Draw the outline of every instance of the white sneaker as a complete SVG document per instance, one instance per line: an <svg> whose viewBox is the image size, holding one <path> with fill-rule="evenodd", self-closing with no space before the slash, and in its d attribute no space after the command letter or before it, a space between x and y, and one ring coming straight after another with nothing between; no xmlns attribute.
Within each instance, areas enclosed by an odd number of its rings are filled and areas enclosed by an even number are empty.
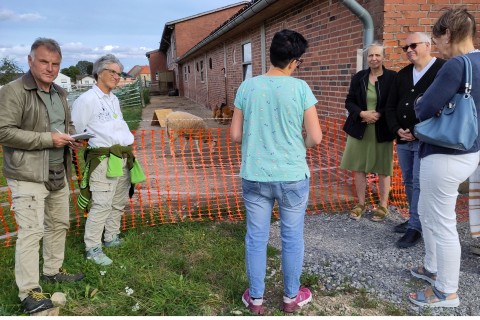
<svg viewBox="0 0 480 320"><path fill-rule="evenodd" d="M117 247L122 245L123 243L123 239L120 239L119 235L117 234L113 235L113 236L111 241L106 241L104 242L104 246L108 248L113 247Z"/></svg>
<svg viewBox="0 0 480 320"><path fill-rule="evenodd" d="M90 249L86 252L86 258L87 260L91 260L95 263L99 265L104 265L102 266L110 265L113 261L107 256L103 253L101 246L97 246Z"/></svg>

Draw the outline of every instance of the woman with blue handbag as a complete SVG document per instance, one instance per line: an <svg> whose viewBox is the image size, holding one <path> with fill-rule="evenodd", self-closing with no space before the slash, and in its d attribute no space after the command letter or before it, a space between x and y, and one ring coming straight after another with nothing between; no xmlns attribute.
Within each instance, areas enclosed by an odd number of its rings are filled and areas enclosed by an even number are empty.
<svg viewBox="0 0 480 320"><path fill-rule="evenodd" d="M475 171L479 162L479 137L468 150L448 148L421 141L419 151L420 161L420 197L418 209L423 229L425 248L424 265L410 270L414 277L428 281L432 285L424 290L409 294L408 299L416 305L434 307L457 307L461 303L457 294L459 281L461 249L456 226L456 217L455 208L459 185ZM465 90L466 61L460 56L466 55L471 62L473 73L471 95L479 113L480 99L480 51L475 49L474 42L476 26L474 17L465 8L447 9L434 25L432 31L432 41L444 58L450 58L440 70L432 84L415 106L416 116L423 121L438 115L441 110L457 93Z"/></svg>

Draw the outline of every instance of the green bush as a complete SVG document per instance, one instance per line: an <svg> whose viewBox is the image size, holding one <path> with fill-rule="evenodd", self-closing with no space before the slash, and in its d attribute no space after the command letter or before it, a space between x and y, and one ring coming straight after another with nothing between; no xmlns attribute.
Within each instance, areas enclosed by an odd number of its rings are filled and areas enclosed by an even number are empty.
<svg viewBox="0 0 480 320"><path fill-rule="evenodd" d="M150 90L148 88L144 88L143 90L142 97L143 95L144 104L145 106L149 104L150 104Z"/></svg>

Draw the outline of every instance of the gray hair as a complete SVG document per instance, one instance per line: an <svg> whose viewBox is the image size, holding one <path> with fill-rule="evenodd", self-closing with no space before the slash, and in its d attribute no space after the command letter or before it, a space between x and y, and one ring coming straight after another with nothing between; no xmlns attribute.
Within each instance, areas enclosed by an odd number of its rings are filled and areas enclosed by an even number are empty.
<svg viewBox="0 0 480 320"><path fill-rule="evenodd" d="M421 41L424 42L431 44L431 36L428 34L424 32L413 32L412 35L416 35L419 36Z"/></svg>
<svg viewBox="0 0 480 320"><path fill-rule="evenodd" d="M60 56L61 59L62 57L61 49L57 41L54 40L49 38L39 37L34 42L31 47L31 52L30 50L29 56L34 59L35 51L36 51L38 47L42 46L46 47L47 50L51 52L57 52Z"/></svg>
<svg viewBox="0 0 480 320"><path fill-rule="evenodd" d="M385 49L383 43L379 41L375 41L370 44L364 49L364 53L367 57L368 54L368 51L373 47L381 47L383 56L385 56Z"/></svg>
<svg viewBox="0 0 480 320"><path fill-rule="evenodd" d="M96 60L93 64L93 68L92 72L95 79L96 80L98 80L98 74L104 70L105 70L107 65L113 64L117 64L120 68L120 71L123 72L124 67L122 63L112 54L108 54L103 56Z"/></svg>

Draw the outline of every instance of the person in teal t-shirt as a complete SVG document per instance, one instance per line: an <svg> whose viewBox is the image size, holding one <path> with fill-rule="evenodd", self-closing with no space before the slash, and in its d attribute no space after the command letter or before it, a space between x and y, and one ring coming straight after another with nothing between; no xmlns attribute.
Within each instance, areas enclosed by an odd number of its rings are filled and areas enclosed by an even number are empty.
<svg viewBox="0 0 480 320"><path fill-rule="evenodd" d="M243 293L242 300L251 313L262 314L264 310L262 305L265 288L266 256L270 222L273 205L277 201L280 213L282 246L282 267L284 278L283 310L290 313L311 301L311 292L306 288L300 288L300 277L303 263L304 245L303 233L305 211L308 203L310 174L306 159L306 149L318 145L323 139L315 105L318 101L305 81L290 76L302 63L301 57L308 47L308 42L301 34L290 30L282 30L274 35L270 49L271 66L267 73L245 80L239 88L234 102L235 107L231 128L231 137L234 142L242 143L241 171L243 196L247 214L246 255L246 268L250 287ZM302 133L304 128L306 133L305 138Z"/></svg>

